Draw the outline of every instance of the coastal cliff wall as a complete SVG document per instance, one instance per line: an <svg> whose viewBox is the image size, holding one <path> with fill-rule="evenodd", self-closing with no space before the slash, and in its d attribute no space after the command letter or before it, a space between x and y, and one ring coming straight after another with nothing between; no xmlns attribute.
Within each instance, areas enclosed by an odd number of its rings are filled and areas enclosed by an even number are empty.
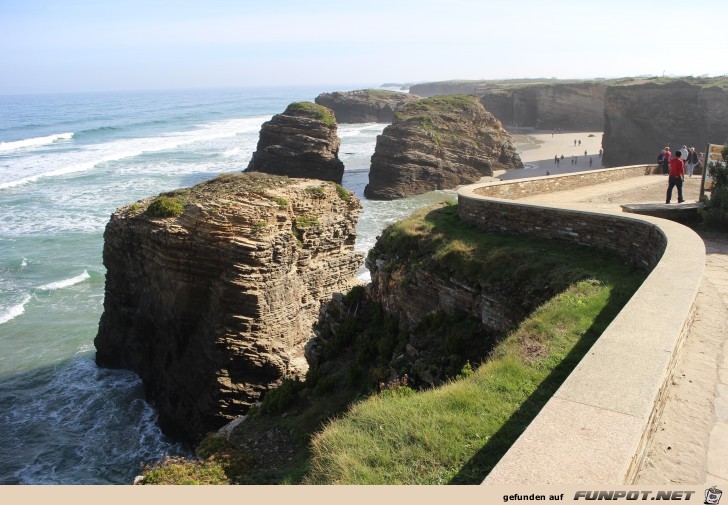
<svg viewBox="0 0 728 505"><path fill-rule="evenodd" d="M606 83L594 81L554 83L515 81L472 81L470 82L448 82L423 84L411 87L410 92L425 96L467 93L478 96L487 110L496 116L503 124L542 129L569 129L587 131L602 131L604 124L604 101L607 87Z"/></svg>
<svg viewBox="0 0 728 505"><path fill-rule="evenodd" d="M408 105L396 114L393 123L385 128L382 134L378 136L369 174L369 183L365 189L366 198L388 200L427 192L432 190L453 188L458 185L475 182L484 176L492 175L494 169L521 168L522 164L508 133L494 116L485 110L476 97L467 95L436 96Z"/></svg>
<svg viewBox="0 0 728 505"><path fill-rule="evenodd" d="M673 152L683 146L695 147L697 152L703 152L707 143L722 144L728 140L728 124L725 120L728 115L728 86L711 85L711 81L670 80L666 82L648 82L608 87L604 109L605 123L603 140L604 154L603 159L604 165L610 167L640 163L657 163L658 152L666 146L670 146Z"/></svg>
<svg viewBox="0 0 728 505"><path fill-rule="evenodd" d="M226 175L199 185L117 209L105 229L104 262L107 269L104 309L95 343L99 366L131 369L139 373L149 397L158 409L160 425L168 432L191 442L246 411L266 391L286 378L301 377L307 370L304 354L321 302L352 287L363 257L353 249L360 203L352 194L330 183L304 179L298 180L254 174Z"/></svg>

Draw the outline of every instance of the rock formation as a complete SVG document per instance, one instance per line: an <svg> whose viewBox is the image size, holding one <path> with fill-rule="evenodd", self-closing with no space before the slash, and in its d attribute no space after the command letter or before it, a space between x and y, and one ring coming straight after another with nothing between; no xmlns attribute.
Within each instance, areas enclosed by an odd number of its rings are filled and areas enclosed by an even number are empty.
<svg viewBox="0 0 728 505"><path fill-rule="evenodd" d="M724 79L703 79L695 78L679 80L648 79L608 88L605 101L605 124L603 140L604 164L609 167L647 163L657 163L657 155L662 148L669 144L673 151L685 145L702 152L708 143L722 144L728 140L728 124L725 120L728 115L728 82Z"/></svg>
<svg viewBox="0 0 728 505"><path fill-rule="evenodd" d="M303 353L322 301L328 301L335 292L346 292L355 282L355 274L362 262L361 254L354 251L355 227L360 207L358 200L343 188L322 181L289 179L258 174L226 175L205 183L120 208L112 216L105 230L104 263L107 269L104 310L95 340L98 365L135 370L140 376L149 397L157 407L163 429L190 442L242 414L266 391L286 378L303 376L307 368Z"/></svg>
<svg viewBox="0 0 728 505"><path fill-rule="evenodd" d="M602 131L604 121L604 99L607 85L613 81L569 81L526 79L519 80L485 81L451 81L414 85L409 91L427 97L436 95L466 93L478 96L486 109L495 115L503 124L544 129L565 129Z"/></svg>
<svg viewBox="0 0 728 505"><path fill-rule="evenodd" d="M407 104L417 101L420 97L406 93L382 90L365 89L347 92L322 93L315 99L315 103L333 110L339 123L364 123L368 122L391 123L395 113Z"/></svg>
<svg viewBox="0 0 728 505"><path fill-rule="evenodd" d="M486 111L476 97L464 95L453 95L428 98L406 106L395 115L394 122L385 128L382 134L378 137L365 192L367 198L388 200L427 192L432 190L453 188L458 185L476 182L482 177L492 175L493 170L522 167L522 163L514 148L510 136L495 117Z"/></svg>
<svg viewBox="0 0 728 505"><path fill-rule="evenodd" d="M262 126L256 152L252 156L246 171L251 172L264 172L270 174L299 178L311 178L341 183L345 167L338 157L340 144L335 117L331 109L309 102L296 102L289 105L283 113L276 115Z"/></svg>

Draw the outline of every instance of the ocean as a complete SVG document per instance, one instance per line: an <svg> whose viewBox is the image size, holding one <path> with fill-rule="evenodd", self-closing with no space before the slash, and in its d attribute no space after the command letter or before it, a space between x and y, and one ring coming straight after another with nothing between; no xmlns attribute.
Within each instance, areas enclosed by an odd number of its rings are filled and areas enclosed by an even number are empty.
<svg viewBox="0 0 728 505"><path fill-rule="evenodd" d="M320 87L272 88L0 96L0 427L0 484L129 484L143 465L167 455L185 455L187 450L160 432L153 407L145 401L141 382L133 372L98 368L95 364L93 342L103 308L105 270L102 263L103 230L111 214L118 206L171 189L193 185L222 173L244 170L256 147L261 124L295 101L312 100L321 92L341 89ZM455 195L451 192L436 192L391 202L366 201L362 196L376 139L386 124L339 124L340 157L345 166L343 185L362 200L356 249L367 252L385 226L424 206ZM358 277L366 282L369 273L362 267Z"/></svg>

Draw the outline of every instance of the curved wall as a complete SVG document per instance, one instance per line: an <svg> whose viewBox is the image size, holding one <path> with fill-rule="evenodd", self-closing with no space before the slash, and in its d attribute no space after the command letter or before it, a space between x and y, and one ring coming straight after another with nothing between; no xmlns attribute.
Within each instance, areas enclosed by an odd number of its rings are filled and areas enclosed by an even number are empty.
<svg viewBox="0 0 728 505"><path fill-rule="evenodd" d="M677 353L693 314L693 305L705 265L705 249L702 240L690 229L673 222L657 218L594 210L576 206L537 205L486 196L490 193L504 194L530 190L539 192L537 181L529 190L527 181L469 185L458 190L460 218L483 229L560 239L613 251L651 271L649 276L526 430L486 478L484 484L576 484L580 483L631 484L642 461L647 441L654 431ZM580 174L560 176L574 178L565 184L579 184ZM593 177L612 177L605 169L602 174ZM507 188L508 184L518 184L522 189Z"/></svg>

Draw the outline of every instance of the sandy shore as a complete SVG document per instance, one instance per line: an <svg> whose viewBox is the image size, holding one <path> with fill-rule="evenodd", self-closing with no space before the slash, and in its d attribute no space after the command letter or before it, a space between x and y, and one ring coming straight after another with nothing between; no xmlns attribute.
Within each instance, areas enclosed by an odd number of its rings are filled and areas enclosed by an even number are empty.
<svg viewBox="0 0 728 505"><path fill-rule="evenodd" d="M582 171L592 169L602 168L602 161L599 152L602 140L602 132L564 132L556 133L549 131L513 129L510 132L514 140L515 146L523 162L529 177L545 175L547 170L552 174ZM559 157L560 161L558 165L554 161L555 156ZM572 157L576 157L576 164L572 163ZM513 178L507 174L504 179ZM518 177L525 177L521 173ZM564 160L560 159L563 154Z"/></svg>

